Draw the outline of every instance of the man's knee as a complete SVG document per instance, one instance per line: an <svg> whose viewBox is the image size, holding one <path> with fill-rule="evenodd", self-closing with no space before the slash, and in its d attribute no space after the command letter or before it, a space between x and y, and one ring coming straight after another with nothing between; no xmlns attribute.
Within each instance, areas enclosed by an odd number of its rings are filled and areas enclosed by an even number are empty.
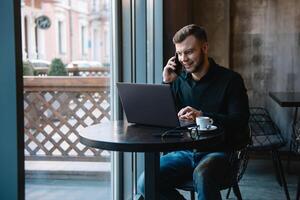
<svg viewBox="0 0 300 200"><path fill-rule="evenodd" d="M197 182L199 181L203 181L206 177L209 177L209 171L208 166L202 163L200 164L194 169L193 174L193 180Z"/></svg>
<svg viewBox="0 0 300 200"><path fill-rule="evenodd" d="M200 161L196 168L194 170L193 175L193 179L196 184L202 182L207 182L205 183L211 182L215 182L219 183L222 182L229 173L230 169L229 164L229 162L226 156L215 154L212 155L207 157Z"/></svg>

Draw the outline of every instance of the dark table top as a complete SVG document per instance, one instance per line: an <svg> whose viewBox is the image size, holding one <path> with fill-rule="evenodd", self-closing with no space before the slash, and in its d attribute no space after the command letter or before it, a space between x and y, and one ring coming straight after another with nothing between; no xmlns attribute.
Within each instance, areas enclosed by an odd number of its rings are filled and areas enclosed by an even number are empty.
<svg viewBox="0 0 300 200"><path fill-rule="evenodd" d="M80 132L80 141L84 144L91 147L102 149L115 151L130 152L158 152L189 149L207 150L216 145L223 142L223 138L224 134L221 130L207 133L203 134L196 140L191 139L188 133L184 133L184 137L168 137L162 138L158 135L169 129L156 127L138 125L132 124L122 121L111 121L113 122L102 123L90 126L81 131Z"/></svg>
<svg viewBox="0 0 300 200"><path fill-rule="evenodd" d="M300 92L271 92L270 91L269 96L282 107L300 107Z"/></svg>

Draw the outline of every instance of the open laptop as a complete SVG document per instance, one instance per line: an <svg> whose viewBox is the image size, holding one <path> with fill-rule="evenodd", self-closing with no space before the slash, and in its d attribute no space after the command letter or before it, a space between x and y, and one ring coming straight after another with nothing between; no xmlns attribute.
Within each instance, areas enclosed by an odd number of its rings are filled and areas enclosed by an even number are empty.
<svg viewBox="0 0 300 200"><path fill-rule="evenodd" d="M171 89L169 84L147 84L125 83L117 83L118 92L120 97L123 108L127 118L127 121L131 123L164 127L170 127L175 128L192 126L194 123L184 120L179 120L177 114L177 110Z"/></svg>

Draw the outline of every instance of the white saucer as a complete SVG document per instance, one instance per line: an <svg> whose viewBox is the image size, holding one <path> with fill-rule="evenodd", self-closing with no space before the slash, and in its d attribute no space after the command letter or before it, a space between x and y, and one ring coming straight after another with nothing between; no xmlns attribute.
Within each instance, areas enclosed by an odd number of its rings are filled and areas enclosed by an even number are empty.
<svg viewBox="0 0 300 200"><path fill-rule="evenodd" d="M212 131L217 129L217 126L211 125L209 129L202 129L198 128L199 131Z"/></svg>

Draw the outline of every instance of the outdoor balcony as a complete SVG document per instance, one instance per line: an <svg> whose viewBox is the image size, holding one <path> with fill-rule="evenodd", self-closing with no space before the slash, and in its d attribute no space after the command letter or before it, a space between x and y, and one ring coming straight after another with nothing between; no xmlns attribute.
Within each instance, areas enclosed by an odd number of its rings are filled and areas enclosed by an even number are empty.
<svg viewBox="0 0 300 200"><path fill-rule="evenodd" d="M111 152L98 150L84 146L79 142L78 133L81 129L95 123L99 123L109 120L111 115L109 77L109 72L106 73L100 77L91 76L87 77L72 76L64 77L24 77L24 92L25 156L26 196L30 199L55 199L61 196L61 194L68 190L76 191L69 195L69 199L84 199L86 194L90 194L97 199L109 199L111 194L110 187L110 156ZM284 194L276 182L272 169L272 162L253 156L254 159L250 159L248 168L243 178L240 183L240 189L245 199L284 199ZM287 175L289 191L291 196L295 196L296 192L296 185L297 181L294 175ZM294 162L292 166L293 174L299 169L299 162ZM183 192L188 199L189 192ZM222 191L224 199L227 191ZM230 199L235 199L232 194Z"/></svg>
<svg viewBox="0 0 300 200"><path fill-rule="evenodd" d="M101 196L106 195L108 200L110 193L110 157L111 153L107 151L98 150L84 146L79 142L78 133L81 129L89 125L109 120L111 115L109 78L108 76L96 77L45 77L41 77L34 76L30 77L24 77L24 112L25 164L26 190L32 199L39 199L46 191L39 188L48 185L48 190L61 184L67 186L75 187L77 183L87 185L91 184L95 186L86 188L91 191L93 187L98 187ZM35 187L40 189L34 192Z"/></svg>

